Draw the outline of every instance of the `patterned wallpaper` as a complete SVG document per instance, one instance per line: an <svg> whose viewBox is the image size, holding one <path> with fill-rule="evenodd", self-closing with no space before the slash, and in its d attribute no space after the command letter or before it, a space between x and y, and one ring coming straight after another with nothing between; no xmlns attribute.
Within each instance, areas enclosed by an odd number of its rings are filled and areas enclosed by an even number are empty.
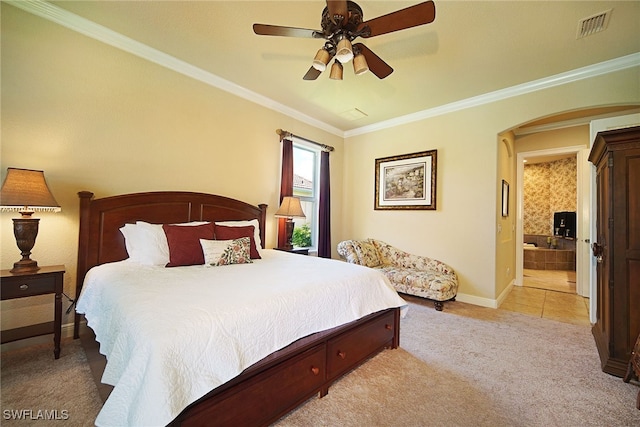
<svg viewBox="0 0 640 427"><path fill-rule="evenodd" d="M534 164L524 166L524 175L523 179L524 195L523 230L525 234L532 234L551 235L553 226L553 213L560 211L576 211L577 183L577 161L575 157L550 162Z"/></svg>

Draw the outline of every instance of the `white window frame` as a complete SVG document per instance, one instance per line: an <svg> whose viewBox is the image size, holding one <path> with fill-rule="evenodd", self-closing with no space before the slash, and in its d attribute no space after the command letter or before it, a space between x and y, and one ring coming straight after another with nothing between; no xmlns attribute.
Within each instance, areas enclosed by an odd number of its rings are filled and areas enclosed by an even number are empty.
<svg viewBox="0 0 640 427"><path fill-rule="evenodd" d="M318 225L319 205L320 181L320 168L321 148L313 144L311 144L294 137L293 140L293 150L300 149L309 151L315 154L314 158L313 173L313 197L300 197L301 201L309 202L313 203L314 210L311 223L310 225L312 238L311 250L317 250L319 229ZM294 174L295 172L295 161L294 163Z"/></svg>

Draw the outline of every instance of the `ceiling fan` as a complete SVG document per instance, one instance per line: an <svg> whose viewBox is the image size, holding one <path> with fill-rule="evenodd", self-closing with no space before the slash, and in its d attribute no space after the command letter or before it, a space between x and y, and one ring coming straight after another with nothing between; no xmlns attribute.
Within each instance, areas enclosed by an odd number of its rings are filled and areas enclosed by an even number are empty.
<svg viewBox="0 0 640 427"><path fill-rule="evenodd" d="M358 75L370 71L382 80L394 71L391 67L362 43L352 43L357 37L368 38L434 22L435 16L435 6L433 1L428 1L375 18L364 22L362 10L354 1L340 0L326 0L327 5L322 12L321 25L322 30L318 30L254 23L253 28L255 34L260 35L326 39L325 44L317 53L311 67L304 76L303 80L315 80L326 68L331 59L335 58L329 75L333 79L342 80L343 65L353 59L354 73Z"/></svg>

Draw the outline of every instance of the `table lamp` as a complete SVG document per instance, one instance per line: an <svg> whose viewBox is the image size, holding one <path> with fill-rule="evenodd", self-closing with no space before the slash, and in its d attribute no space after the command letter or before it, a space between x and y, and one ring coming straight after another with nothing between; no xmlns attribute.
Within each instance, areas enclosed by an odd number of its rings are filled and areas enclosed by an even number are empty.
<svg viewBox="0 0 640 427"><path fill-rule="evenodd" d="M306 217L302 209L299 197L285 196L278 210L274 215L276 217L281 217L286 218L286 226L285 233L286 241L284 249L289 250L293 249L292 238L294 226L293 217L305 218Z"/></svg>
<svg viewBox="0 0 640 427"><path fill-rule="evenodd" d="M4 212L19 212L22 217L13 219L15 236L17 245L21 251L22 259L14 264L11 273L25 273L39 270L36 260L30 259L31 251L34 245L38 231L39 219L31 217L34 212L59 212L61 208L51 193L46 182L43 171L13 168L9 168L0 192L0 210Z"/></svg>

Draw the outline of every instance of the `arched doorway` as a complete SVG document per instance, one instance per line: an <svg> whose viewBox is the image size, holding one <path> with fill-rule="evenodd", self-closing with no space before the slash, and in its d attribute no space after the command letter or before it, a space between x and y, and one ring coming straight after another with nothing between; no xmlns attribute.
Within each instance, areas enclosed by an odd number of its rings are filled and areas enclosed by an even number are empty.
<svg viewBox="0 0 640 427"><path fill-rule="evenodd" d="M576 235L576 290L579 295L591 299L590 304L591 319L593 319L594 302L592 273L590 250L591 222L590 218L591 202L592 165L588 161L592 138L590 134L590 123L599 119L622 116L640 112L639 105L595 108L559 114L539 119L508 130L514 139L512 179L515 185L510 186L513 194L515 220L514 266L515 276L512 283L517 286L523 284L523 247L524 243L523 216L523 159L545 156L576 156L576 213L578 225ZM550 134L557 130L582 127L582 136L577 140L571 140L565 144L561 142L554 144L544 143L522 147L517 144L527 138L535 140L535 135ZM499 170L499 178L504 171Z"/></svg>

